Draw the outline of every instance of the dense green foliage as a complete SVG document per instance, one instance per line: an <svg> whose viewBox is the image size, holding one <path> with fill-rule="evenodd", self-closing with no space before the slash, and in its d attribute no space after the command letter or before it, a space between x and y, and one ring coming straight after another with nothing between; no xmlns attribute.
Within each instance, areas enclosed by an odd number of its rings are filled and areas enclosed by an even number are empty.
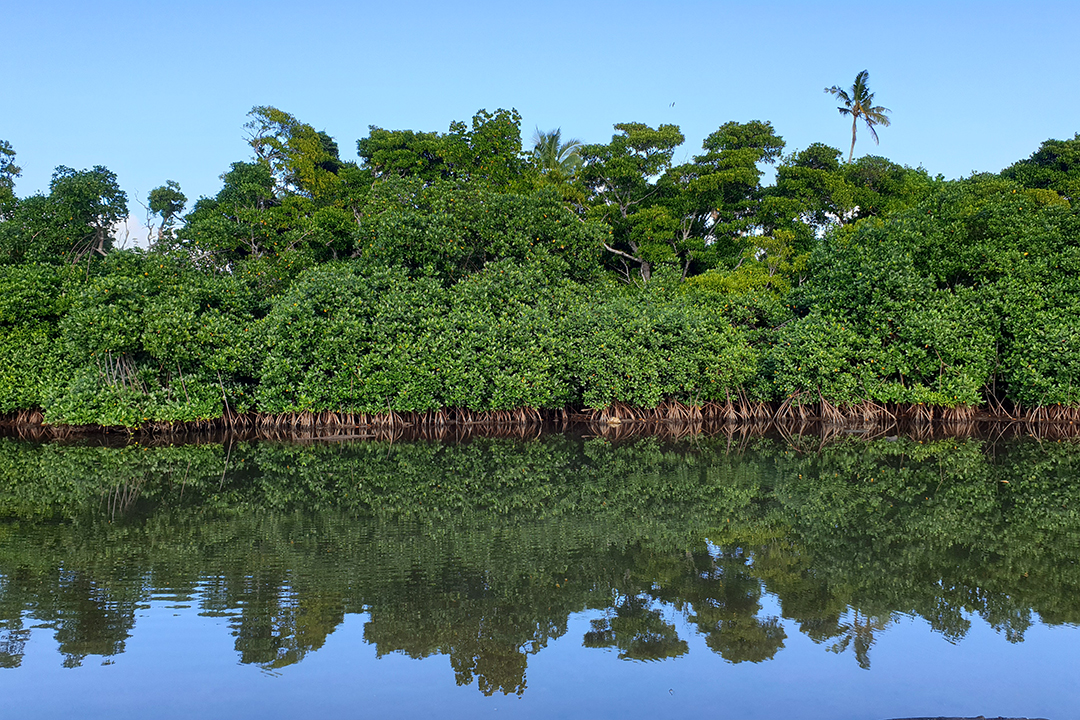
<svg viewBox="0 0 1080 720"><path fill-rule="evenodd" d="M700 154L675 164L684 136L675 125L618 124L610 143L582 144L538 131L532 153L524 150L516 111L479 111L470 123L453 122L446 133L372 129L357 144L357 161L343 160L335 139L275 107L255 107L246 126L253 157L230 165L217 196L199 198L185 216L187 198L173 180L151 191L146 201L155 223L149 250L117 250L113 230L127 214L127 199L110 170L57 168L48 195L17 198L15 150L0 140L0 413L41 410L47 423L125 426L219 418L236 412L419 412L456 408L477 411L697 403L734 397L788 404L1034 407L1080 404L1080 339L1072 320L1080 309L1080 210L1076 207L1079 140L1051 141L1001 173L949 181L872 156L842 162L840 150L818 143L784 156L785 143L768 121L726 122L704 140ZM848 98L853 120L879 111L860 78ZM762 185L764 165L776 164L775 184Z"/></svg>
<svg viewBox="0 0 1080 720"><path fill-rule="evenodd" d="M1080 402L1080 357L1074 350L1076 341L1066 320L1079 299L1080 215L1055 193L1021 188L995 177L980 176L946 185L909 210L897 213L884 222L866 221L846 230L828 234L812 254L810 271L814 278L793 295L809 314L776 335L775 380L782 397L800 392L821 393L834 404L865 400L943 405L979 405L987 396L1027 405Z"/></svg>
<svg viewBox="0 0 1080 720"><path fill-rule="evenodd" d="M1074 560L1080 533L1080 455L1073 443L883 440L850 440L819 449L820 438L807 438L807 449L761 439L732 450L724 438L684 446L649 439L612 445L601 439L549 436L531 442L479 439L460 445L379 442L306 446L259 443L165 447L34 444L0 439L0 665L12 666L44 645L27 643L32 632L54 632L66 665L77 665L89 655L116 656L130 634L139 635L137 607L165 593L205 614L226 617L240 661L279 669L317 651L348 613L367 613L364 637L381 654L448 655L459 683L476 682L483 693L524 691L528 657L567 632L569 614L591 609L599 615L581 641L587 647L613 647L626 659L657 660L689 651L676 617L704 637L706 646L732 663L765 661L779 653L792 626L831 652L853 651L852 662L869 666L875 637L899 616L920 616L953 643L962 640L976 614L1014 643L1035 623L1077 624L1080 571ZM775 595L787 627L763 609L763 594Z"/></svg>

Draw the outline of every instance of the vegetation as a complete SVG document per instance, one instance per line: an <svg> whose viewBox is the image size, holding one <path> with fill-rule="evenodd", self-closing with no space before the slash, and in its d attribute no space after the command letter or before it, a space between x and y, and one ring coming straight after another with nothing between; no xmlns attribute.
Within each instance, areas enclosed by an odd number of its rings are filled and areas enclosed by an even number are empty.
<svg viewBox="0 0 1080 720"><path fill-rule="evenodd" d="M371 128L357 143L357 161L343 159L335 139L276 107L255 107L246 126L253 156L226 169L221 190L192 204L172 180L150 192L146 201L155 227L150 249L117 250L113 230L128 213L128 199L110 170L57 168L48 193L18 198L14 148L0 143L0 414L54 424L142 427L279 414L501 413L519 418L562 409L679 404L690 409L766 403L774 410L836 417L882 413L965 418L975 409L1073 419L1080 408L1080 340L1071 321L1080 307L1079 139L1049 142L1003 172L949 181L872 156L841 162L841 150L817 143L785 155L785 143L768 121L726 122L704 140L699 155L675 164L684 136L677 126L618 123L609 143L583 144L538 130L532 151L524 150L516 111L482 111L442 133ZM863 71L850 91L832 88L854 121L887 126L885 109L874 105ZM776 165L776 182L762 185L763 167Z"/></svg>
<svg viewBox="0 0 1080 720"><path fill-rule="evenodd" d="M848 162L852 161L857 132L858 119L862 119L877 144L878 138L875 125L890 126L890 121L887 115L890 111L887 107L873 105L874 93L870 92L867 84L868 78L868 71L864 70L858 73L850 90L845 90L835 85L824 90L842 101L844 105L838 108L841 115L850 115L852 119L852 139Z"/></svg>
<svg viewBox="0 0 1080 720"><path fill-rule="evenodd" d="M871 665L875 636L899 617L918 616L951 642L960 642L977 616L1015 643L1037 622L1075 625L1080 619L1080 569L1073 560L1080 524L1077 447L1074 443L884 440L846 440L819 448L759 440L729 449L725 438L675 446L648 439L625 443L551 435L535 441L477 439L464 444L380 442L307 446L249 443L149 447L0 442L0 667L16 666L49 644L29 641L32 633L51 633L66 666L122 653L149 601L163 593L227 623L239 661L281 669L318 650L347 614L366 614L364 637L380 654L447 655L459 684L475 683L483 693L523 693L529 659L567 631L569 614L591 609L597 617L580 641L588 648L611 648L630 660L656 660L688 653L687 626L730 663L761 662L778 655L794 628L828 651L849 653L851 664ZM766 610L765 593L772 594L786 623Z"/></svg>

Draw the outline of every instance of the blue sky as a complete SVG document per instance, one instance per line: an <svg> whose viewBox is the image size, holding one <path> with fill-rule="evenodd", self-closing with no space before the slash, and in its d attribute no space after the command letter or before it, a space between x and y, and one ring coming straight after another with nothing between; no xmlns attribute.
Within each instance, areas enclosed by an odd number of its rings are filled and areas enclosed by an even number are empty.
<svg viewBox="0 0 1080 720"><path fill-rule="evenodd" d="M518 5L502 2L201 2L12 2L4 9L0 138L12 142L24 171L15 188L20 197L46 190L54 167L104 165L116 172L136 215L149 190L169 179L178 181L190 200L216 193L229 163L250 158L241 127L253 105L274 105L335 136L344 159L355 159L355 142L373 126L445 131L453 119L469 120L478 108L517 107L526 143L537 126L590 142L609 141L614 122L677 123L688 138L676 159L695 155L703 138L726 121L770 120L791 151L819 141L847 150L851 129L823 88L836 84L848 88L859 71L867 68L877 102L892 109L892 127L880 129L880 146L862 132L855 154L876 154L950 178L999 169L1031 154L1045 138L1070 138L1080 130L1080 2L874 3L559 1Z"/></svg>

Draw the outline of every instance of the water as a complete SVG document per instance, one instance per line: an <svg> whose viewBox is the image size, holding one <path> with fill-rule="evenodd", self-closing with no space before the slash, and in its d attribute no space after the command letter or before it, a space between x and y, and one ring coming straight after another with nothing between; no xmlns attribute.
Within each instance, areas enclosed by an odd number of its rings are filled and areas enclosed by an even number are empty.
<svg viewBox="0 0 1080 720"><path fill-rule="evenodd" d="M966 441L850 440L818 448L820 441L705 440L679 445L646 438L613 445L601 439L551 436L534 441L478 440L465 444L375 443L306 446L264 443L165 447L0 443L0 590L0 698L32 717L192 717L639 716L845 718L959 716L1071 718L1080 715L1080 446L1062 443Z"/></svg>

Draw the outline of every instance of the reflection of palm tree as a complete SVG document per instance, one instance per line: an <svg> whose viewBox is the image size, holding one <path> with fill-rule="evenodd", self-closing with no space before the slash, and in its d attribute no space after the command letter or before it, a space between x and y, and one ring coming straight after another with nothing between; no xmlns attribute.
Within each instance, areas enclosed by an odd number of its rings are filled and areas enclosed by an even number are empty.
<svg viewBox="0 0 1080 720"><path fill-rule="evenodd" d="M860 668L869 669L870 665L868 653L875 640L874 633L882 631L892 623L892 616L879 617L860 615L859 611L855 609L852 621L838 625L841 634L840 638L832 645L827 648L830 652L839 654L845 651L849 645L853 645L856 658Z"/></svg>
<svg viewBox="0 0 1080 720"><path fill-rule="evenodd" d="M863 69L856 77L854 84L848 91L834 85L823 90L839 98L845 105L837 108L841 115L852 115L852 139L848 162L852 161L856 138L857 120L862 117L877 144L878 137L874 126L879 124L885 127L891 125L886 113L892 112L887 108L873 105L874 93L870 92L867 85L868 71Z"/></svg>
<svg viewBox="0 0 1080 720"><path fill-rule="evenodd" d="M533 157L543 172L556 171L568 176L574 174L582 162L579 151L582 146L581 142L575 138L562 142L561 128L546 132L537 129L534 136L534 144Z"/></svg>

